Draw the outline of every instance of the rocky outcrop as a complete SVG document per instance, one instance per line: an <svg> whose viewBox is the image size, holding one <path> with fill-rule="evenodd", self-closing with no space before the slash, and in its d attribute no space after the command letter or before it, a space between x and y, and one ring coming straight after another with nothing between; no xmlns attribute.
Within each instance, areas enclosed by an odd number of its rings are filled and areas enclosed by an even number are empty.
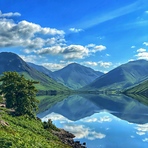
<svg viewBox="0 0 148 148"><path fill-rule="evenodd" d="M86 148L86 143L81 144L79 141L74 141L73 138L76 137L72 134L68 132L63 129L58 130L60 131L52 131L55 136L56 134L57 138L58 136L60 140L61 139L62 142L66 144L71 146L73 148Z"/></svg>

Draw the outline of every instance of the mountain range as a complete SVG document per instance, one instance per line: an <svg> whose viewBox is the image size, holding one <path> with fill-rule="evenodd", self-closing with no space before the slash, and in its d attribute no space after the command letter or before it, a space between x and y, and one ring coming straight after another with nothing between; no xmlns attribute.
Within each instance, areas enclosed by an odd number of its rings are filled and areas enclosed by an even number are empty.
<svg viewBox="0 0 148 148"><path fill-rule="evenodd" d="M1 74L6 71L15 71L25 75L25 77L31 79L39 81L41 83L36 87L40 90L60 90L58 91L70 90L66 87L68 87L75 90L88 91L93 91L118 90L122 91L125 89L130 88L139 84L144 81L148 80L148 61L144 60L142 60L132 61L122 65L112 70L105 74L104 74L100 72L76 63L69 64L69 65L57 71L53 72L42 66L36 65L32 63L27 63L24 61L17 55L13 53L7 52L4 52L0 53L0 74Z"/></svg>
<svg viewBox="0 0 148 148"><path fill-rule="evenodd" d="M13 53L9 52L1 52L0 55L0 75L4 72L10 71L14 71L24 75L26 77L24 78L35 80L41 82L35 86L38 88L36 89L41 90L55 90L59 91L63 90L68 91L66 90L70 90L61 84L59 83L58 83L54 80L48 76L42 73L31 67L17 55Z"/></svg>
<svg viewBox="0 0 148 148"><path fill-rule="evenodd" d="M122 65L112 70L106 74L105 74L98 78L94 81L88 85L82 88L84 89L81 90L121 90L135 85L143 81L148 79L148 61L144 60L139 60L135 61L132 61Z"/></svg>
<svg viewBox="0 0 148 148"><path fill-rule="evenodd" d="M70 64L67 66L57 71L53 72L52 72L44 67L39 65L36 65L32 63L28 63L29 65L37 70L46 74L58 82L63 84L68 87L75 90L80 88L91 83L92 82L97 78L104 74L104 73L97 71L94 70L88 67L86 67L82 65L75 63Z"/></svg>

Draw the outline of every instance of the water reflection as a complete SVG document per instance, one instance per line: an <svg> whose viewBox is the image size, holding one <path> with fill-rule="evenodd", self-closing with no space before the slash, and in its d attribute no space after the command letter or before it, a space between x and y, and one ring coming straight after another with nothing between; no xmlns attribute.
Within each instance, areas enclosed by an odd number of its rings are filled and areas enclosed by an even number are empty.
<svg viewBox="0 0 148 148"><path fill-rule="evenodd" d="M118 95L120 96L106 96L102 95L98 96L94 95L73 95L68 97L64 100L55 104L47 110L37 115L44 121L46 121L50 118L57 127L62 128L72 133L76 136L76 140L80 140L81 143L86 142L88 148L126 148L124 147L131 148L131 147L138 148L148 148L148 107L131 98L124 96Z"/></svg>
<svg viewBox="0 0 148 148"><path fill-rule="evenodd" d="M93 115L95 113L97 113L106 110L112 114L122 119L126 120L130 122L137 123L147 123L148 121L148 106L142 104L137 101L126 96L120 95L112 95L108 96L102 95L92 95L94 94L88 95L73 95L68 97L64 100L60 102L57 103L44 112L40 113L38 116L41 118L53 112L60 114L69 119L69 120L76 121L82 118Z"/></svg>

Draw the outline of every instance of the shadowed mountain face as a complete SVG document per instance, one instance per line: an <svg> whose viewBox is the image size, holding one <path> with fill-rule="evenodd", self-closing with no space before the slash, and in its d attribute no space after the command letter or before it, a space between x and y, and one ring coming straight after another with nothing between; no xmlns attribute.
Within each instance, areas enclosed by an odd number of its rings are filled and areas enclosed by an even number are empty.
<svg viewBox="0 0 148 148"><path fill-rule="evenodd" d="M124 120L126 120L133 123L147 123L148 119L147 112L148 114L148 107L142 104L137 101L125 96L119 95L105 96L107 95L91 95L85 94L87 95L80 95L82 96L76 95L70 96L64 100L54 105L47 110L43 112L38 114L38 117L42 118L53 112L60 114L65 117L69 119L69 120L76 121L92 115L95 113L98 113L103 111L104 110Z"/></svg>
<svg viewBox="0 0 148 148"><path fill-rule="evenodd" d="M104 74L98 71L94 71L93 69L80 65L80 64L73 63L71 64L70 64L62 69L54 72L55 78L57 81L62 83L70 88L74 89L78 89L90 83L102 75Z"/></svg>
<svg viewBox="0 0 148 148"><path fill-rule="evenodd" d="M37 65L33 63L27 62L28 65L33 68L47 75L52 78L53 78L53 72L49 70L43 66Z"/></svg>
<svg viewBox="0 0 148 148"><path fill-rule="evenodd" d="M31 70L31 69L20 57L13 53L3 52L1 53L0 54L0 74L1 74L6 71L11 71L24 72L22 71L30 72Z"/></svg>
<svg viewBox="0 0 148 148"><path fill-rule="evenodd" d="M136 61L130 62L126 64L120 66L116 68L104 75L98 78L90 84L84 87L83 90L92 90L103 89L101 90L108 89L123 89L139 83L144 80L148 78L148 61L142 60L138 60Z"/></svg>
<svg viewBox="0 0 148 148"><path fill-rule="evenodd" d="M26 78L35 80L41 82L39 83L41 84L37 85L38 89L44 90L65 90L69 90L63 86L64 85L59 84L55 81L51 79L51 78L44 74L31 67L17 55L13 53L7 52L3 52L1 53L0 54L0 74L4 73L2 72L13 71L18 72L25 75L23 76L27 77Z"/></svg>

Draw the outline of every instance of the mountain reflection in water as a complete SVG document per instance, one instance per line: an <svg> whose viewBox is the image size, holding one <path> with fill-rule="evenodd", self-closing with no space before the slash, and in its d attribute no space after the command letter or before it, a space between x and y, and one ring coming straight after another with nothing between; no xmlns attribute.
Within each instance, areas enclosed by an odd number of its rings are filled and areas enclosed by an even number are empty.
<svg viewBox="0 0 148 148"><path fill-rule="evenodd" d="M44 121L46 121L50 118L57 127L62 128L72 133L76 136L76 140L80 140L82 143L86 142L88 148L109 148L107 147L116 148L120 148L124 147L131 148L129 147L140 148L148 148L148 107L131 98L125 96L119 95L109 95L111 96L99 95L100 96L89 94L91 95L73 95L68 97L64 100L54 105L47 110L37 115Z"/></svg>

